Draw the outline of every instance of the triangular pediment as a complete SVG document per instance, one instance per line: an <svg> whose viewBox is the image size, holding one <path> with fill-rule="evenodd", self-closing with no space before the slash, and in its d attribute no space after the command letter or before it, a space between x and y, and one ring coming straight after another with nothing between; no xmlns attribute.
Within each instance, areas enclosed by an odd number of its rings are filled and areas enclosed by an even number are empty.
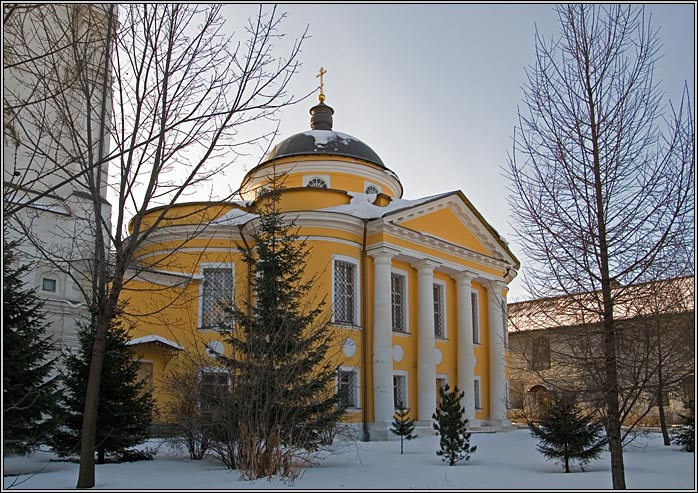
<svg viewBox="0 0 698 493"><path fill-rule="evenodd" d="M509 249L507 243L474 207L461 191L441 195L433 200L386 214L384 220L398 226L420 234L426 237L435 238L485 256L510 262L518 266L519 262Z"/></svg>

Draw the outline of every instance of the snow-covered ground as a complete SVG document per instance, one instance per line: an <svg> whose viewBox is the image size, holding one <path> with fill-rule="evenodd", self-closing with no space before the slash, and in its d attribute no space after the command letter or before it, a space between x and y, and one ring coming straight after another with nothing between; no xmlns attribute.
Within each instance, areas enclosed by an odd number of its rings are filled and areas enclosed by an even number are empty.
<svg viewBox="0 0 698 493"><path fill-rule="evenodd" d="M545 460L536 450L536 442L525 429L507 433L487 434L472 434L471 441L478 448L469 461L450 467L436 456L438 436L419 438L405 443L405 455L400 455L400 442L348 442L336 443L332 452L323 454L324 458L305 470L293 485L274 480L242 481L236 471L227 470L213 457L198 461L189 460L185 454L157 441L150 441L145 445L159 448L155 460L130 463L97 465L96 470L96 489L129 490L287 489L457 489L476 490L491 489L514 490L567 489L574 490L611 489L610 461L608 452L585 468L585 473L578 470L565 474L557 464ZM627 485L629 489L695 490L695 455L678 450L678 446L663 447L660 434L653 433L641 437L627 447L624 456ZM56 457L46 452L38 452L30 457L13 457L4 459L4 489L75 489L78 472L78 464L50 461Z"/></svg>

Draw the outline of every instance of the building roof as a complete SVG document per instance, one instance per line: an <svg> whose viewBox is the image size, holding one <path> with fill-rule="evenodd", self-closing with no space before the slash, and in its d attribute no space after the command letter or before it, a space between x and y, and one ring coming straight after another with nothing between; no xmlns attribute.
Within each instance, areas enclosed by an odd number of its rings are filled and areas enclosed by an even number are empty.
<svg viewBox="0 0 698 493"><path fill-rule="evenodd" d="M360 159L384 167L386 167L375 151L356 137L332 130L333 121L332 116L334 112L332 108L322 102L310 109L311 119L311 130L295 134L278 143L262 160L261 165L272 160L284 157L306 155L335 155Z"/></svg>
<svg viewBox="0 0 698 493"><path fill-rule="evenodd" d="M125 344L128 345L135 345L151 343L159 344L163 345L179 350L184 350L184 348L175 342L158 335L151 335L153 334L133 339Z"/></svg>
<svg viewBox="0 0 698 493"><path fill-rule="evenodd" d="M600 290L572 295L538 299L508 304L508 332L538 330L601 323L603 319ZM694 310L695 284L694 276L683 277L640 283L630 286L616 285L612 291L614 299L614 320L631 319L635 317L674 313L686 313Z"/></svg>

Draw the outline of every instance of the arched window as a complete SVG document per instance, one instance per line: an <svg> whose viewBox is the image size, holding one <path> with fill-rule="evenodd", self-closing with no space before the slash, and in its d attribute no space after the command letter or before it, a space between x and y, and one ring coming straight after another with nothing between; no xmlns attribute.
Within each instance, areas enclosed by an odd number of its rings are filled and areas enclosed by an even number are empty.
<svg viewBox="0 0 698 493"><path fill-rule="evenodd" d="M380 190L374 185L368 185L365 189L365 193L368 194L376 194L380 193Z"/></svg>
<svg viewBox="0 0 698 493"><path fill-rule="evenodd" d="M318 177L314 177L307 181L307 187L320 188L327 188L327 184L325 180L322 178Z"/></svg>
<svg viewBox="0 0 698 493"><path fill-rule="evenodd" d="M550 368L550 342L546 337L542 336L533 341L532 350L529 360L529 369L534 370L542 370Z"/></svg>

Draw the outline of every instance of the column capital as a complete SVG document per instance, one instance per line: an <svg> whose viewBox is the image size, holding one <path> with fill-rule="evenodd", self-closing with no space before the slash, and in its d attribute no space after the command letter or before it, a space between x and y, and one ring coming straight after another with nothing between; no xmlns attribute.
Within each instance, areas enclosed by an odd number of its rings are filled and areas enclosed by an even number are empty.
<svg viewBox="0 0 698 493"><path fill-rule="evenodd" d="M395 249L387 247L377 247L366 252L369 256L373 257L375 263L389 263L393 257L397 255L399 251Z"/></svg>
<svg viewBox="0 0 698 493"><path fill-rule="evenodd" d="M501 291L504 289L508 289L508 285L504 281L498 280L488 280L485 284L487 285L488 289L498 296L502 297Z"/></svg>
<svg viewBox="0 0 698 493"><path fill-rule="evenodd" d="M442 264L434 260L428 259L422 259L411 262L410 261L410 265L417 270L421 274L431 274L435 268Z"/></svg>
<svg viewBox="0 0 698 493"><path fill-rule="evenodd" d="M457 283L457 285L463 285L472 282L477 276L477 274L473 272L465 270L466 271L461 271L451 276Z"/></svg>

